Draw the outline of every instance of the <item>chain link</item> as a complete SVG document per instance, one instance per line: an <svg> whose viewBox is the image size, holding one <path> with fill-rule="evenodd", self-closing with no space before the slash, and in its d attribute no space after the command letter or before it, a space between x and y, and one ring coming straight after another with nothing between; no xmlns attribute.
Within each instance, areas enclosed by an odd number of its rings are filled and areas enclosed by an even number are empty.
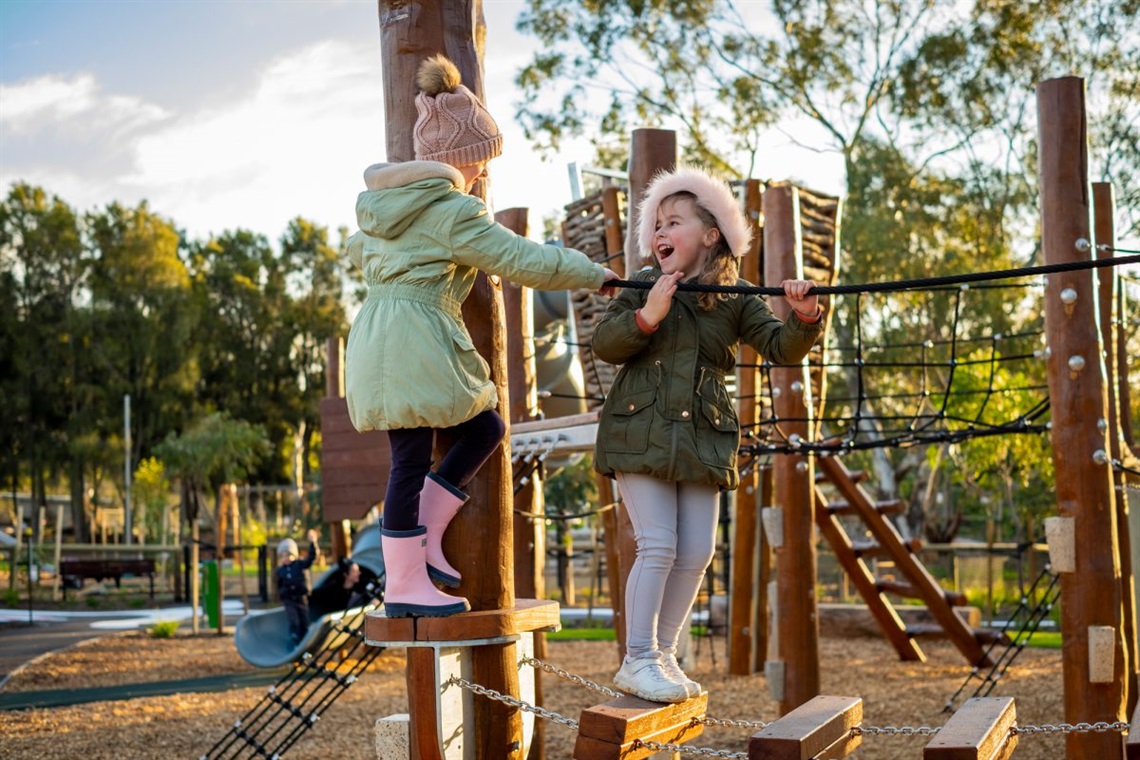
<svg viewBox="0 0 1140 760"><path fill-rule="evenodd" d="M851 729L852 734L857 735L899 735L903 736L924 735L932 735L938 733L942 727L936 727L920 726L916 727L908 726L897 727L889 726L856 726Z"/></svg>
<svg viewBox="0 0 1140 760"><path fill-rule="evenodd" d="M509 696L459 677L454 676L442 685L446 686L454 684L478 694L528 712L568 727L576 732L580 723L576 720L514 698Z"/></svg>
<svg viewBox="0 0 1140 760"><path fill-rule="evenodd" d="M661 743L650 740L644 740L635 738L631 746L636 749L643 748L659 752L665 751L710 757L734 758L738 760L747 760L750 755L746 752L732 752L728 750L720 750L704 747L699 747L669 743Z"/></svg>
<svg viewBox="0 0 1140 760"><path fill-rule="evenodd" d="M1080 722L1076 724L1062 723L1055 725L1051 724L1015 726L1010 729L1010 734L1030 734L1059 733L1063 734L1080 733L1126 732L1130 730L1130 723L1122 721L1112 722L1113 723L1102 721L1094 723Z"/></svg>
<svg viewBox="0 0 1140 760"><path fill-rule="evenodd" d="M771 725L767 722L716 718L707 716L692 718L692 722L706 726L719 727L741 728L762 729Z"/></svg>

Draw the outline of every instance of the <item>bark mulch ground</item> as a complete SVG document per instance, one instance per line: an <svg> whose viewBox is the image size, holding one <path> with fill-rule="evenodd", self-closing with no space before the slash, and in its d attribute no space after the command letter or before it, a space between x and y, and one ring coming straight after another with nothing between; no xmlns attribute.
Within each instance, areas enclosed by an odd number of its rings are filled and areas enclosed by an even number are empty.
<svg viewBox="0 0 1140 760"><path fill-rule="evenodd" d="M265 688L247 688L217 693L198 693L90 703L77 706L0 712L0 755L10 760L199 757L263 696ZM939 726L949 717L941 710L969 673L963 659L949 643L923 642L927 663L901 663L887 643L879 638L824 638L821 643L822 693L864 698L864 726ZM138 632L102 637L42 658L14 672L4 692L90 688L143 682L187 679L253 670L238 657L231 637L212 634L155 639ZM403 650L388 650L375 660L359 681L325 712L318 724L287 753L291 760L376 757L372 729L377 718L406 711ZM690 674L709 690L710 717L769 722L779 716L762 675L728 676L722 641L701 640ZM1018 722L1023 725L1057 724L1064 721L1060 651L1026 649L990 695L1016 697ZM594 642L548 642L547 662L606 686L618 664L615 644ZM582 709L602 702L605 698L563 679L545 675L546 708L577 720ZM920 758L930 736L868 736L854 757L869 759ZM1057 733L1022 736L1014 757L1020 760L1045 760L1064 756L1064 738ZM694 744L731 752L746 752L750 729L709 727ZM571 758L575 735L568 727L546 723L546 758Z"/></svg>

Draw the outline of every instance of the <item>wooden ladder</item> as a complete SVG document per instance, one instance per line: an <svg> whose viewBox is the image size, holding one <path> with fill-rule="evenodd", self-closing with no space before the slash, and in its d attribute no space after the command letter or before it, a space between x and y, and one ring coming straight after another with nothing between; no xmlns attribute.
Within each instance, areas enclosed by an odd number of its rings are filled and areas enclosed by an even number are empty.
<svg viewBox="0 0 1140 760"><path fill-rule="evenodd" d="M971 629L953 608L965 604L965 595L943 589L916 556L917 542L904 542L897 530L887 517L902 510L902 501L876 502L858 483L859 477L848 470L838 457L817 457L816 463L821 473L838 491L844 501L828 503L817 485L816 522L838 558L840 565L854 584L887 637L904 661L925 661L925 656L915 639L922 636L946 636L973 667L991 667L993 663L983 644L1002 634L985 629ZM936 624L904 624L887 593L923 600ZM872 555L890 558L906 582L876 579L863 558ZM858 516L874 537L872 542L853 542L839 520L842 515Z"/></svg>

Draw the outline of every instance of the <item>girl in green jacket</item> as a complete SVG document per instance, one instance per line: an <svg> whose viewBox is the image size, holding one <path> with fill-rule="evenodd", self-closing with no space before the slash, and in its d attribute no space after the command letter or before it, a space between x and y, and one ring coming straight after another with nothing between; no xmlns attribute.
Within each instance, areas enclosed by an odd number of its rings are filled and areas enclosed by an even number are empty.
<svg viewBox="0 0 1140 760"><path fill-rule="evenodd" d="M601 411L594 467L616 480L635 532L637 554L626 587L627 655L614 680L618 688L652 701L678 702L701 693L701 686L686 676L675 658L680 635L687 623L705 571L713 557L720 491L737 488L736 455L740 439L738 418L723 379L734 370L738 343L744 341L769 361L786 364L801 362L822 330L822 312L808 280L789 280L781 284L796 316L783 323L761 298L676 290L683 279L714 285L749 285L738 277L738 259L747 251L752 233L729 186L700 170L684 167L657 176L649 185L640 209L639 242L643 255L656 264L632 277L654 283L650 290L624 289L609 305L592 338L593 351L601 360L622 365Z"/></svg>
<svg viewBox="0 0 1140 760"><path fill-rule="evenodd" d="M360 194L355 209L360 230L348 240L349 257L363 271L369 294L350 330L345 359L346 396L350 418L358 431L388 430L392 467L384 501L382 539L386 573L385 607L388 617L449 615L469 609L466 599L444 594L431 580L453 587L460 584L460 573L447 562L440 546L445 529L467 498L463 489L501 442L506 427L495 409L499 403L488 365L475 349L459 311L480 270L537 289L605 288L602 283L617 276L578 251L536 244L493 222L483 201L469 193L491 160L502 152L502 134L482 103L461 81L456 65L441 55L424 61L417 73L416 121L413 134L416 161L370 166L365 173L366 191ZM448 430L454 443L432 472L433 441L436 430Z"/></svg>

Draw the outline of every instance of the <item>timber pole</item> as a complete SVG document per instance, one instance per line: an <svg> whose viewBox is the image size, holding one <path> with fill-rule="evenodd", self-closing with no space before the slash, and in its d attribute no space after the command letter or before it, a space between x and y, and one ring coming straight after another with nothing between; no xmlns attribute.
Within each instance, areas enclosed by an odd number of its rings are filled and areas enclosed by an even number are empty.
<svg viewBox="0 0 1140 760"><path fill-rule="evenodd" d="M390 163L414 157L412 134L415 122L415 73L421 61L439 52L444 54L458 66L464 84L494 112L494 105L485 101L483 82L485 23L481 0L446 0L442 2L378 0L384 78L387 154ZM453 557L464 578L456 593L468 598L473 611L506 610L515 607L513 552L513 480L507 446L500 446L468 486L469 502L457 515L443 542L446 556ZM488 362L499 397L502 416L509 419L504 302L500 284L481 274L461 310L476 348ZM522 715L518 708L493 700L474 699L474 725L480 727L471 738L476 760L521 760L523 741ZM473 680L481 686L518 698L520 689L515 642L474 647L472 654ZM410 697L434 678L429 650L409 647L407 682ZM485 198L486 188L480 182L472 193ZM411 714L413 739L417 733L417 715ZM436 726L434 715L426 715L432 726ZM410 710L417 703L410 699Z"/></svg>
<svg viewBox="0 0 1140 760"><path fill-rule="evenodd" d="M730 581L727 604L728 635L728 671L734 675L750 675L756 672L759 654L766 651L766 610L761 609L761 592L766 591L761 580L761 564L770 561L770 550L764 543L759 519L761 488L761 469L753 462L741 476L740 485L735 494L735 508L731 523ZM761 420L759 356L751 346L741 345L737 373L740 424L745 442ZM760 225L761 189L759 180L751 179L745 184L745 214L753 233L752 245L741 261L741 277L751 283L760 283L762 270Z"/></svg>
<svg viewBox="0 0 1140 760"><path fill-rule="evenodd" d="M1052 443L1059 517L1052 518L1055 536L1066 536L1073 549L1071 565L1061 569L1061 623L1065 718L1068 723L1127 720L1126 673L1118 533L1108 441L1108 411L1093 271L1048 275L1044 296ZM1044 81L1037 86L1042 251L1047 265L1089 259L1089 247L1080 250L1078 240L1091 241L1084 83L1081 78L1068 77ZM1067 757L1112 760L1123 757L1123 741L1119 732L1072 733L1067 736Z"/></svg>
<svg viewBox="0 0 1140 760"><path fill-rule="evenodd" d="M1108 439L1112 461L1125 462L1134 457L1124 437L1121 420L1125 413L1121 403L1121 389L1126 379L1122 372L1120 344L1126 340L1120 328L1120 296L1122 285L1119 271L1115 268L1097 269L1100 329L1107 381L1108 425ZM1135 481L1122 471L1113 471L1113 477L1119 545L1125 668L1126 712L1132 714L1137 698L1137 668L1136 605L1133 554L1130 525L1128 486ZM1115 246L1114 218L1115 210L1113 188L1110 183L1093 183L1094 239L1097 245ZM1096 250L1096 258L1114 257L1114 252Z"/></svg>
<svg viewBox="0 0 1140 760"><path fill-rule="evenodd" d="M776 526L777 537L772 535L776 568L776 625L769 643L768 680L782 716L820 694L818 613L815 594L817 567L815 540L814 459L800 454L775 455L773 465L773 500L770 525ZM800 278L804 269L798 193L794 186L783 183L768 187L763 194L765 277L766 285L774 286L786 279ZM808 438L812 413L810 376L806 360L797 366L773 367L770 377L774 420L789 441ZM775 315L783 319L795 318L785 298L772 298L770 302Z"/></svg>
<svg viewBox="0 0 1140 760"><path fill-rule="evenodd" d="M507 368L510 396L510 424L537 419L539 411L534 336L534 319L531 288L506 281L503 285L507 338ZM545 512L541 469L536 469L514 495L513 501L516 511L513 518L515 535L513 559L515 570L515 594L517 598L545 599L544 567L545 563L545 521L528 515L539 515ZM528 210L524 208L510 208L495 214L496 221L522 237L528 236ZM545 760L545 721L537 720L527 758L531 760ZM546 660L545 633L534 632L534 657L540 660ZM535 706L543 706L542 674L540 670L534 669Z"/></svg>

